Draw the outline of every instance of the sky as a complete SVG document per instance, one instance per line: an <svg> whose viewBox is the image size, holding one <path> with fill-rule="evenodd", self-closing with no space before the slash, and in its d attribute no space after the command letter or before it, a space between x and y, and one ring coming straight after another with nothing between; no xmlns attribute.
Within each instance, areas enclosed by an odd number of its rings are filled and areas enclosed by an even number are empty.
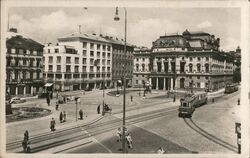
<svg viewBox="0 0 250 158"><path fill-rule="evenodd" d="M237 46L240 46L241 19L240 8L156 8L137 8L127 8L127 41L131 44L138 46L152 47L152 42L154 41L162 35L175 33L182 34L187 29L190 31L203 31L215 35L216 38L220 38L221 48L225 51L235 50ZM118 8L119 12L120 21L114 21L115 11L116 7L90 7L86 8L82 7L14 7L9 9L9 27L13 27L18 29L18 32L35 40L43 44L51 42L56 43L58 38L64 35L74 33L79 31L79 25L81 25L81 33L93 33L107 35L120 38L118 39L124 38L124 8Z"/></svg>

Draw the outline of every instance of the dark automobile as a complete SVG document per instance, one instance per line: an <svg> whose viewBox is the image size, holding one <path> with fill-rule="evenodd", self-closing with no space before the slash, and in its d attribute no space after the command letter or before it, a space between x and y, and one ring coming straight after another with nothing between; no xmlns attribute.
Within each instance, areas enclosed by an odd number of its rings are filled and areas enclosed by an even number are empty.
<svg viewBox="0 0 250 158"><path fill-rule="evenodd" d="M86 88L85 91L92 91L92 88Z"/></svg>

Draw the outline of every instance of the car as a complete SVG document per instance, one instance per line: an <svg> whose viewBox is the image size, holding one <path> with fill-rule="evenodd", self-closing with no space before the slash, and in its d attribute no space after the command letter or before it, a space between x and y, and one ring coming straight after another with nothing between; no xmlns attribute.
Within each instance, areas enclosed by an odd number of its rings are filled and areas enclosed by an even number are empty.
<svg viewBox="0 0 250 158"><path fill-rule="evenodd" d="M13 97L12 99L11 97L10 103L13 104L23 103L27 101L24 99L19 98L21 97Z"/></svg>
<svg viewBox="0 0 250 158"><path fill-rule="evenodd" d="M90 88L86 88L85 91L92 91L92 89Z"/></svg>

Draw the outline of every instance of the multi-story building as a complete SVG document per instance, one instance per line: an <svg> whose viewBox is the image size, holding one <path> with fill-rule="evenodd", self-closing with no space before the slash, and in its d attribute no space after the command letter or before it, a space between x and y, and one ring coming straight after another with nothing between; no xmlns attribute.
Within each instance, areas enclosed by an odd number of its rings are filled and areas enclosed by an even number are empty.
<svg viewBox="0 0 250 158"><path fill-rule="evenodd" d="M44 48L44 52L45 72L44 76L47 83L53 83L55 90L63 91L68 90L75 90L86 89L101 88L103 82L106 87L110 87L112 76L112 45L106 40L98 36L94 35L77 33L78 34L72 34L61 37L58 40L58 44L55 46L49 45Z"/></svg>
<svg viewBox="0 0 250 158"><path fill-rule="evenodd" d="M150 68L149 70L150 63L150 59L151 49L143 47L141 48L135 48L134 51L133 56L134 54L134 61L133 78L133 84L132 82L133 87L137 87L141 88L148 82L150 73Z"/></svg>
<svg viewBox="0 0 250 158"><path fill-rule="evenodd" d="M187 30L181 35L170 35L162 36L154 42L153 41L152 51L150 59L150 64L151 72L149 80L152 86L152 89L170 90L175 89L186 89L190 88L203 89L215 90L219 88L224 87L226 83L233 82L234 57L228 53L220 52L219 49L219 44L220 40L218 37L216 40L214 36L204 32L190 32Z"/></svg>
<svg viewBox="0 0 250 158"><path fill-rule="evenodd" d="M43 90L44 83L43 80L43 74L42 76L43 70L43 45L29 38L24 37L20 35L15 35L13 32L12 35L7 38L6 45L7 49L6 58L6 90L10 95L15 96L32 96ZM15 32L17 31L15 28Z"/></svg>
<svg viewBox="0 0 250 158"><path fill-rule="evenodd" d="M124 52L124 44L125 44L124 40L107 36L103 37L101 34L101 36L112 44L112 83L113 87L116 87L119 80L121 80L121 83L123 83L122 77L125 76L126 78L126 82L127 86L132 86L133 68L133 56L134 46L130 44L127 43L126 46L126 52Z"/></svg>

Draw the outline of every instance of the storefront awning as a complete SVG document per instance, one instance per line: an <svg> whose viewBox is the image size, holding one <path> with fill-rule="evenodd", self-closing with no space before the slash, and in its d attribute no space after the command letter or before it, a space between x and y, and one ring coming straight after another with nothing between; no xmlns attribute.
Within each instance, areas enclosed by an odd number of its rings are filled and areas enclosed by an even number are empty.
<svg viewBox="0 0 250 158"><path fill-rule="evenodd" d="M48 87L49 87L53 85L53 83L47 83L43 86Z"/></svg>

